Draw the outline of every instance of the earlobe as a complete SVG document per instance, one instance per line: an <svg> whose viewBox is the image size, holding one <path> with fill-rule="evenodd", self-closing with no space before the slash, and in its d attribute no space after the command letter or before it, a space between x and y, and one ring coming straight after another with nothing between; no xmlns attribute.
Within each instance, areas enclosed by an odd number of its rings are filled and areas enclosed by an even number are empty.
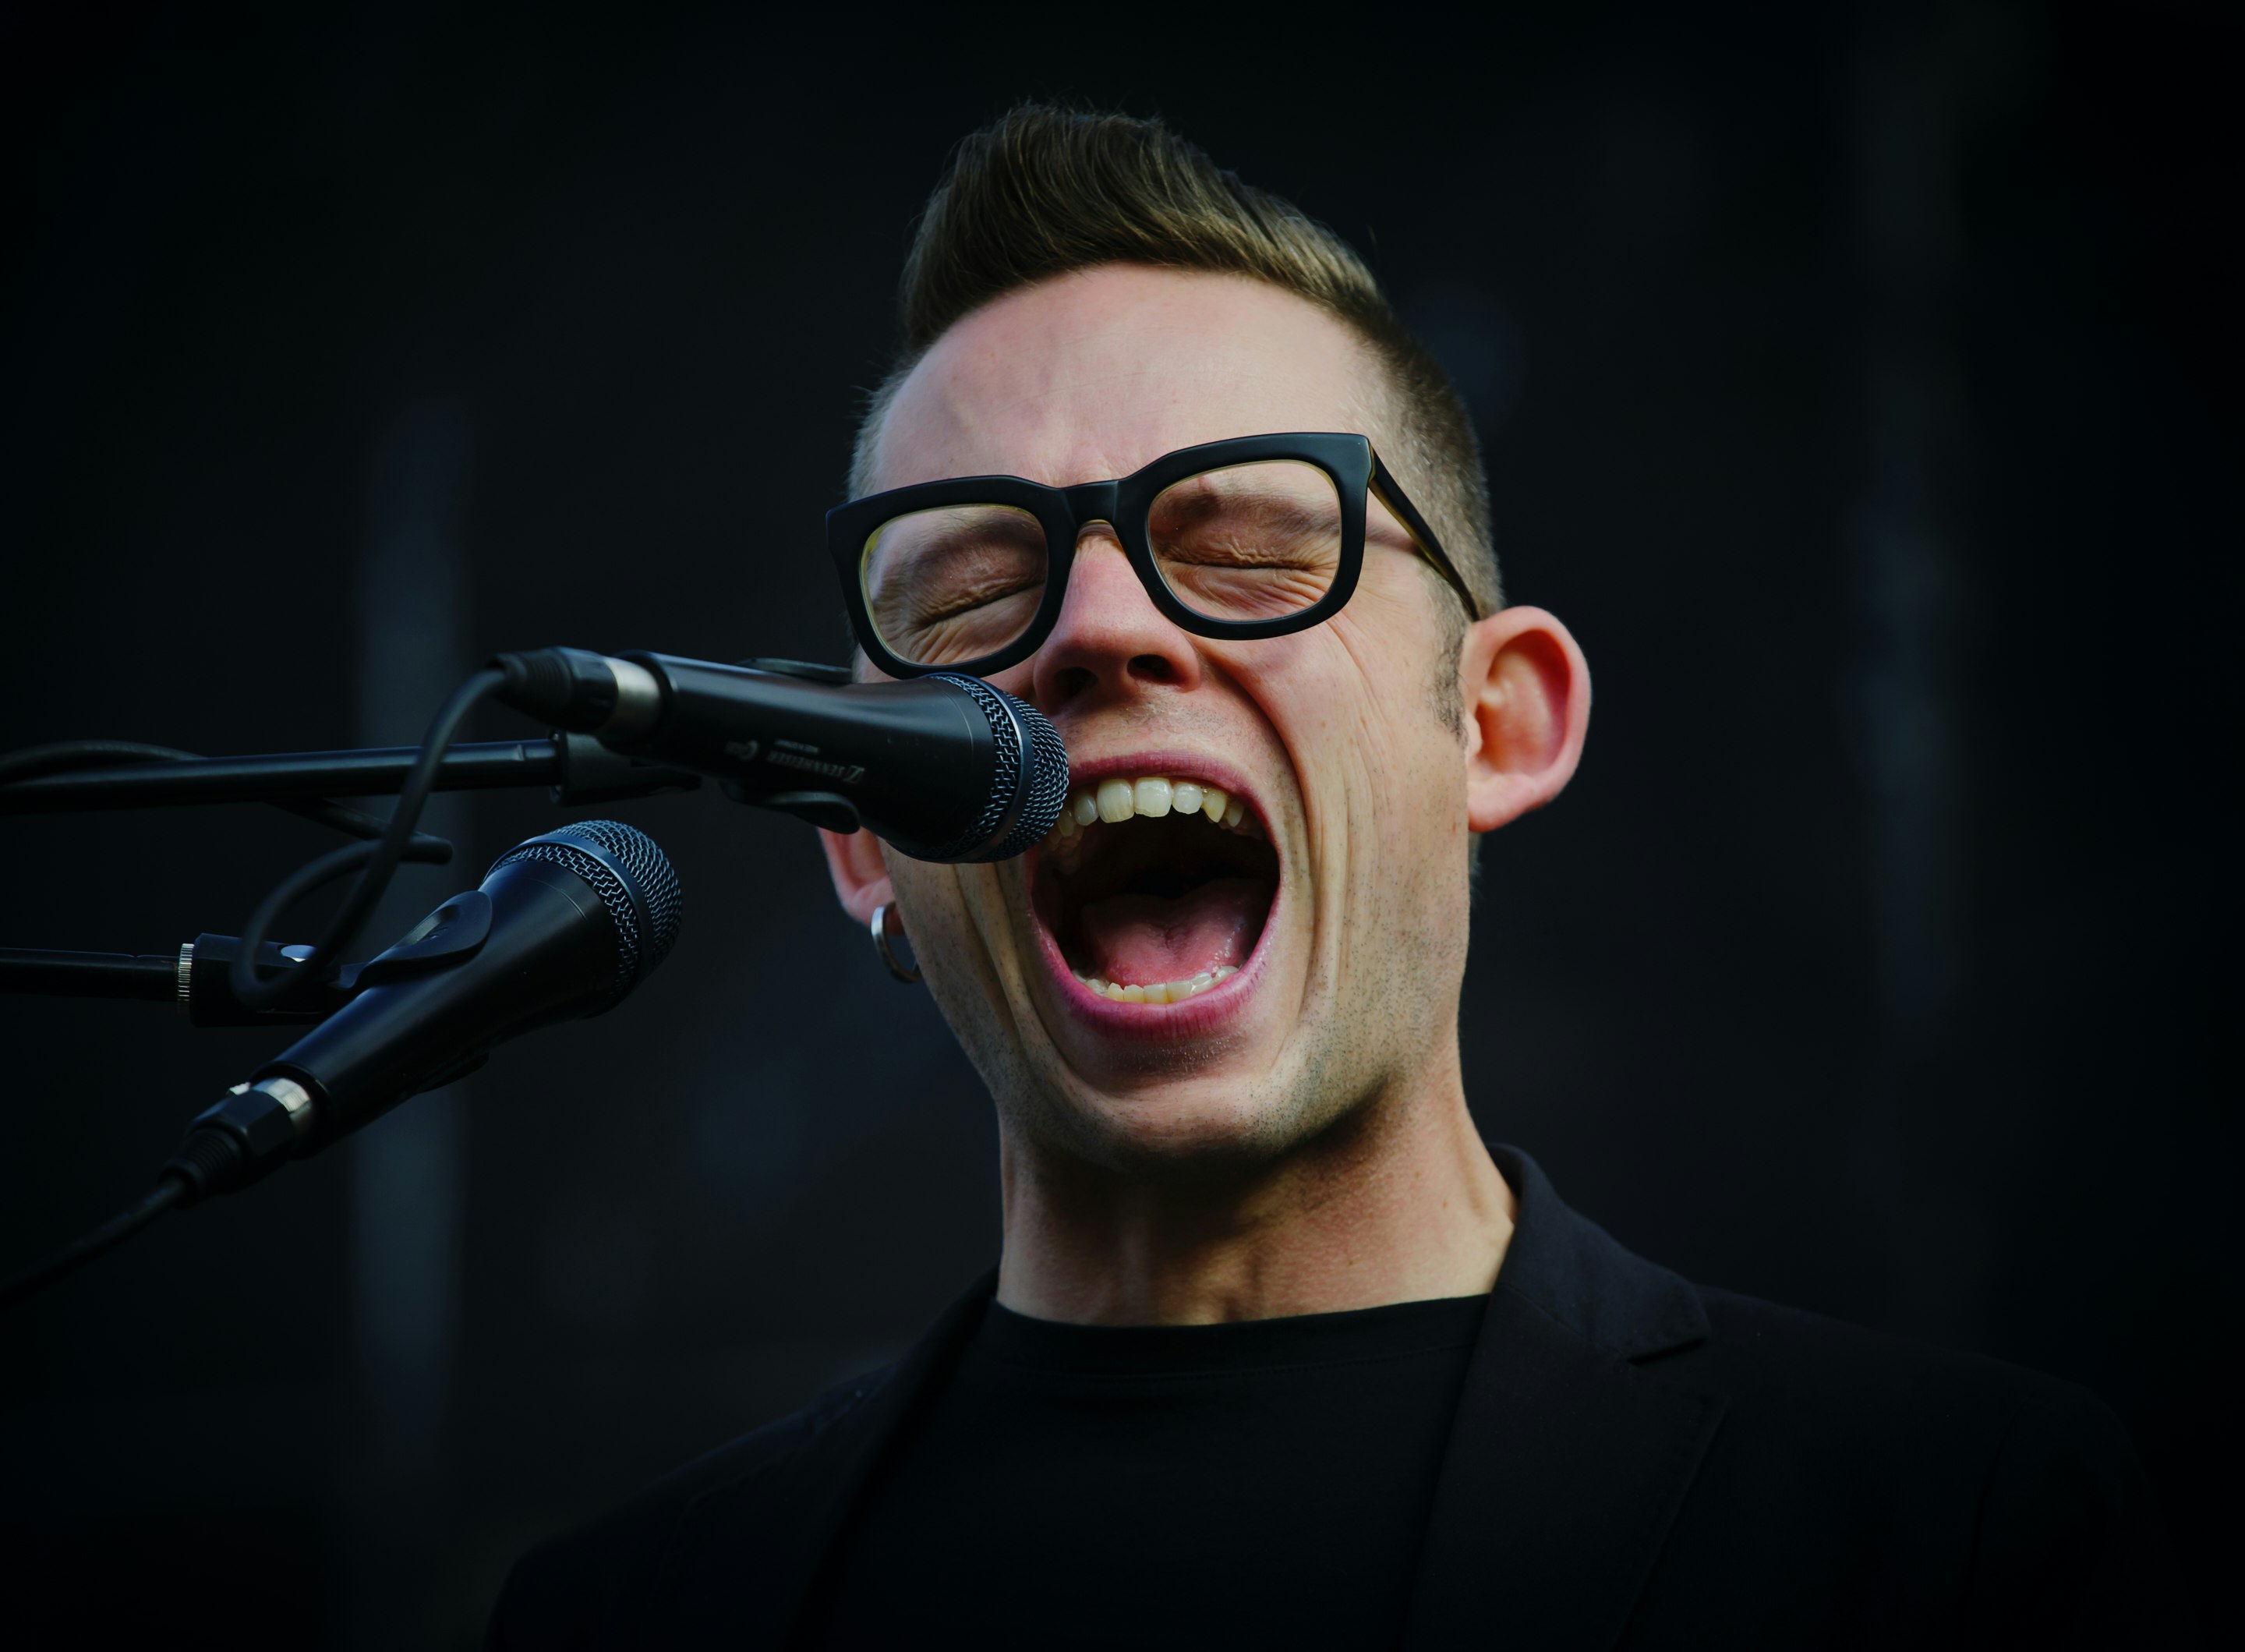
<svg viewBox="0 0 2245 1652"><path fill-rule="evenodd" d="M1548 802L1562 791L1577 767L1587 731L1590 697L1589 669L1579 647L1563 625L1543 609L1510 607L1479 622L1468 633L1460 662L1465 711L1468 825L1474 832L1489 832Z"/></svg>
<svg viewBox="0 0 2245 1652"><path fill-rule="evenodd" d="M865 831L845 835L823 830L818 833L838 900L845 912L860 926L869 923L875 908L895 901L892 884L877 840L872 833Z"/></svg>

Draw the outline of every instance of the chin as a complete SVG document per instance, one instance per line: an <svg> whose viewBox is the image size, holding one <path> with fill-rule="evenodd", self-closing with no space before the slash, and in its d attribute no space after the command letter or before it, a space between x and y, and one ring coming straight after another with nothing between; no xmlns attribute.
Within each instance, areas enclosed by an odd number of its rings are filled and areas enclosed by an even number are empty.
<svg viewBox="0 0 2245 1652"><path fill-rule="evenodd" d="M1120 1091L1094 1086L1075 1071L1038 1086L1025 1107L1008 1108L1014 1124L1048 1159L1054 1155L1134 1180L1189 1183L1202 1180L1237 1181L1274 1163L1333 1124L1332 1098L1324 1087L1299 1075L1289 1078L1266 1066L1225 1074L1203 1073L1137 1083Z"/></svg>

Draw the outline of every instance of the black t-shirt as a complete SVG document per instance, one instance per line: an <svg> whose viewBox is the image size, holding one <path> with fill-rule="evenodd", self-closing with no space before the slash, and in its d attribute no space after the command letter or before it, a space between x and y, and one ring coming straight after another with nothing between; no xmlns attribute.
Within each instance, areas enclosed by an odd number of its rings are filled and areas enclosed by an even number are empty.
<svg viewBox="0 0 2245 1652"><path fill-rule="evenodd" d="M805 1643L846 1649L970 1643L986 1647L1386 1646L1400 1633L1451 1422L1487 1296L1215 1326L1117 1328L1055 1324L992 1306L946 1385L871 1484L831 1558L804 1624Z"/></svg>

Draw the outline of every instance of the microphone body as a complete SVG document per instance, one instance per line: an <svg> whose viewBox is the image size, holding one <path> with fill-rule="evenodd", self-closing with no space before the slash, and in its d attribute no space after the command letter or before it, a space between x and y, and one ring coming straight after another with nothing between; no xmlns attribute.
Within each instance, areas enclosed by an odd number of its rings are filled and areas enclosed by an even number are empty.
<svg viewBox="0 0 2245 1652"><path fill-rule="evenodd" d="M813 676L636 652L610 656L561 649L497 657L509 678L497 697L566 729L591 733L613 750L718 777L736 799L783 811L838 833L867 829L913 859L957 862L1007 860L1041 839L1056 821L1067 789L1067 753L1051 724L1033 707L974 678L944 672L899 682L853 683L837 670Z"/></svg>
<svg viewBox="0 0 2245 1652"><path fill-rule="evenodd" d="M599 1015L619 1002L666 956L676 933L678 881L663 852L636 829L614 821L588 821L528 840L499 859L479 887L449 899L389 949L357 969L354 996L200 1118L171 1167L189 1180L193 1199L247 1185L285 1159L316 1152L415 1094L443 1085L480 1065L494 1045L555 1021Z"/></svg>

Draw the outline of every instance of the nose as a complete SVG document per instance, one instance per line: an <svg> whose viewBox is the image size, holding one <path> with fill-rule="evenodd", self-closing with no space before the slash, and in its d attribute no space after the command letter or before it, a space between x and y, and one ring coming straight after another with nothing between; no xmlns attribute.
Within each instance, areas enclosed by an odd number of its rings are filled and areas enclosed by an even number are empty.
<svg viewBox="0 0 2245 1652"><path fill-rule="evenodd" d="M1201 659L1192 637L1155 608L1109 524L1088 523L1079 538L1061 615L1030 663L1034 701L1049 714L1067 705L1124 697L1157 686L1189 690L1201 680Z"/></svg>

